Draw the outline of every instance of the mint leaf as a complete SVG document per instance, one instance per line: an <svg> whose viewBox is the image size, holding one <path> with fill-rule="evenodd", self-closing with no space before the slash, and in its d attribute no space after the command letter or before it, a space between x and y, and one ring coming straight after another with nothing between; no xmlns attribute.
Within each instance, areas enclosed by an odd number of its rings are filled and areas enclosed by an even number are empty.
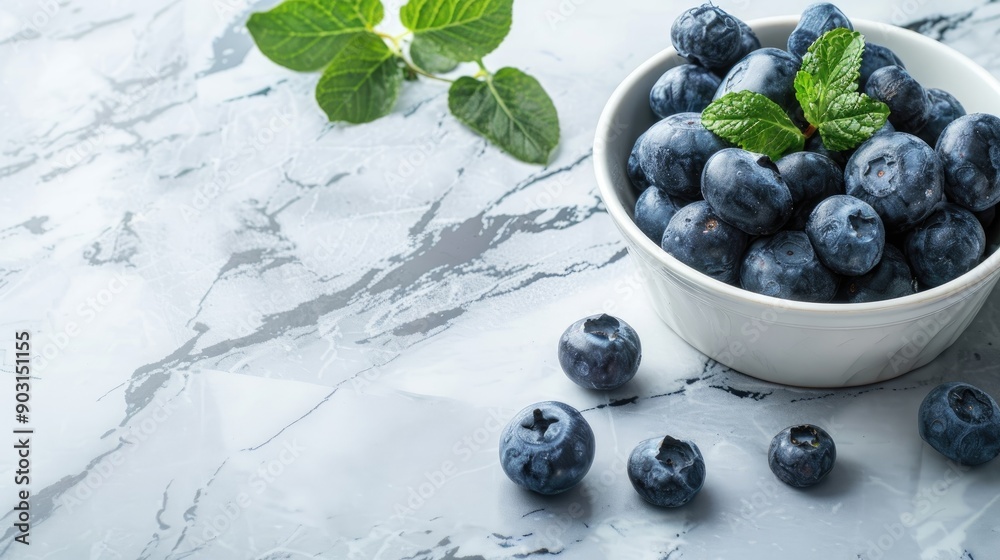
<svg viewBox="0 0 1000 560"><path fill-rule="evenodd" d="M383 19L383 8L380 0L289 0L266 12L253 13L247 23L248 30L263 54L276 63L296 71L311 71L320 69L330 62L350 39L357 34L371 28Z"/></svg>
<svg viewBox="0 0 1000 560"><path fill-rule="evenodd" d="M423 36L415 36L410 46L409 51L412 61L420 69L430 73L446 73L452 71L458 66L459 62L447 56L430 40Z"/></svg>
<svg viewBox="0 0 1000 560"><path fill-rule="evenodd" d="M801 67L795 78L794 84L797 98L808 121L816 125L824 121L832 103L840 94L855 92L858 87L858 81L865 41L861 34L844 28L836 28L822 35L811 46L803 57Z"/></svg>
<svg viewBox="0 0 1000 560"><path fill-rule="evenodd" d="M746 150L764 154L776 161L789 150L801 151L804 146L805 137L779 105L762 94L749 91L729 92L705 108L701 116L701 122L709 130Z"/></svg>
<svg viewBox="0 0 1000 560"><path fill-rule="evenodd" d="M554 148L558 143L560 133L557 112L551 100L537 80L519 70L507 67L482 80L466 76L455 81L449 89L449 108L453 115L465 124L518 159L530 163L545 164Z"/></svg>
<svg viewBox="0 0 1000 560"><path fill-rule="evenodd" d="M423 38L432 43L447 57L460 62L478 60L498 47L510 30L513 0L411 0L400 9L400 18L405 27L414 32L415 38Z"/></svg>
<svg viewBox="0 0 1000 560"><path fill-rule="evenodd" d="M864 38L860 33L838 28L825 33L812 44L803 58L801 67L794 80L796 95L807 121L818 130L825 146L832 150L844 150L852 148L868 138L885 123L889 110L885 104L857 92L859 75L865 43Z"/></svg>
<svg viewBox="0 0 1000 560"><path fill-rule="evenodd" d="M863 94L851 93L843 93L832 100L825 120L817 126L825 146L829 149L837 151L851 149L870 137L885 124L889 113L888 107L883 103Z"/></svg>
<svg viewBox="0 0 1000 560"><path fill-rule="evenodd" d="M360 123L372 121L389 113L394 105L398 96L404 73L399 60L380 37L370 32L362 32L352 37L337 54L323 73L316 88L316 99L331 121L343 121L351 123Z"/></svg>

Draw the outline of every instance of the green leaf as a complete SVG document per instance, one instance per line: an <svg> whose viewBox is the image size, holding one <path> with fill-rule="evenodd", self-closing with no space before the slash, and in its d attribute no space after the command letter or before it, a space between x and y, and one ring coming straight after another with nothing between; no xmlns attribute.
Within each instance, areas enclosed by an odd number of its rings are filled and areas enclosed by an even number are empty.
<svg viewBox="0 0 1000 560"><path fill-rule="evenodd" d="M861 34L844 28L836 28L824 34L813 43L803 57L801 67L794 80L796 96L809 123L817 124L823 122L833 100L842 94L857 91L859 74L865 42Z"/></svg>
<svg viewBox="0 0 1000 560"><path fill-rule="evenodd" d="M371 28L383 19L383 6L379 0L288 0L269 11L253 13L247 23L248 30L263 54L276 63L296 71L313 71L325 67L352 37Z"/></svg>
<svg viewBox="0 0 1000 560"><path fill-rule="evenodd" d="M409 52L413 63L419 68L427 72L435 74L440 74L449 72L453 70L458 66L459 62L449 57L440 50L435 43L422 36L415 36L410 46Z"/></svg>
<svg viewBox="0 0 1000 560"><path fill-rule="evenodd" d="M316 99L331 121L343 121L351 123L369 122L388 114L392 109L398 96L403 77L403 71L398 57L392 52L381 38L370 32L364 32L356 35L340 50L323 73L316 88Z"/></svg>
<svg viewBox="0 0 1000 560"><path fill-rule="evenodd" d="M410 0L400 11L400 18L405 27L414 32L415 38L422 37L433 44L447 57L460 62L478 60L498 47L510 30L513 0Z"/></svg>
<svg viewBox="0 0 1000 560"><path fill-rule="evenodd" d="M504 68L482 81L468 76L460 78L453 83L449 91L449 109L459 120L515 157L528 163L545 164L559 140L560 133L557 113L554 104L537 80L515 68Z"/></svg>
<svg viewBox="0 0 1000 560"><path fill-rule="evenodd" d="M701 122L709 130L746 150L764 154L776 161L789 150L801 151L804 146L805 137L779 105L765 96L752 91L740 91L728 93L712 103L702 111Z"/></svg>
<svg viewBox="0 0 1000 560"><path fill-rule="evenodd" d="M871 136L884 125L889 114L889 108L883 103L865 95L851 92L842 94L832 101L825 120L817 127L825 146L829 149L839 151L853 148Z"/></svg>

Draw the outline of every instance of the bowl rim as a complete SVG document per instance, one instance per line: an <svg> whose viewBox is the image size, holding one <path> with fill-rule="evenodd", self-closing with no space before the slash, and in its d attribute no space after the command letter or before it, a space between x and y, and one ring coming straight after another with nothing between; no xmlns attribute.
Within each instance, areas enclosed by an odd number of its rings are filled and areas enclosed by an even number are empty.
<svg viewBox="0 0 1000 560"><path fill-rule="evenodd" d="M714 279L686 265L664 251L641 231L630 216L628 210L616 194L608 146L616 139L607 137L616 129L615 116L630 91L640 82L669 59L679 56L674 47L668 47L641 63L618 85L606 103L598 121L593 148L595 173L600 193L606 209L618 228L631 244L644 253L643 258L650 258L687 282L732 301L781 308L785 311L800 312L825 316L852 314L868 316L891 310L895 311L919 307L970 295L1000 269L1000 247L970 271L942 285L902 297L866 303L817 303L783 299L756 293ZM852 17L852 23L858 26L878 29L885 34L895 34L906 40L939 50L992 87L1000 96L1000 81L967 56L940 42L910 30L882 22ZM797 14L752 19L745 22L754 30L764 27L793 26L801 19Z"/></svg>

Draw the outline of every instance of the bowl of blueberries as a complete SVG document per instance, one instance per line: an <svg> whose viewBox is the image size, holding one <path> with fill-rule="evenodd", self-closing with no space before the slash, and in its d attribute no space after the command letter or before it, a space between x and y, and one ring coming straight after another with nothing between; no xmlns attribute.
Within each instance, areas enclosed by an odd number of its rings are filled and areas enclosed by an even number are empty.
<svg viewBox="0 0 1000 560"><path fill-rule="evenodd" d="M616 88L600 117L594 143L595 171L602 199L626 244L658 315L680 337L709 357L736 370L769 381L807 387L857 386L890 379L925 365L956 341L984 304L1000 274L1000 220L993 220L1000 197L1000 94L1000 82L968 58L937 41L889 24L850 18L831 3L809 5L801 15L744 21L710 4L693 7L676 19L669 32L672 45L640 65Z"/></svg>

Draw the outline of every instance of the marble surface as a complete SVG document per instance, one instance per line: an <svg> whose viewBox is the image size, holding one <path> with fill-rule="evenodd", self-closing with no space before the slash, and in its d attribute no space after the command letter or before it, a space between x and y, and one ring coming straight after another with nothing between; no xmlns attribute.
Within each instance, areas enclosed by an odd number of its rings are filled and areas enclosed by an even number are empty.
<svg viewBox="0 0 1000 560"><path fill-rule="evenodd" d="M919 558L927 560L995 558L1000 536L1000 462L969 470L952 466L918 439L915 420L918 403L941 380L965 379L1000 397L1000 295L994 295L961 340L929 366L891 382L848 390L807 390L767 384L721 367L687 346L654 316L622 243L597 197L590 146L600 109L615 86L637 64L666 46L668 25L687 4L646 0L518 0L511 35L486 64L520 66L543 82L561 113L562 143L546 169L514 162L448 116L444 88L432 82L408 87L391 116L366 126L328 125L311 97L317 75L292 73L265 60L242 28L248 14L274 2L11 0L0 6L0 241L0 314L4 378L14 371L13 332L27 329L33 335L31 545L14 542L13 435L0 446L0 557L13 559L354 558L430 560L496 558ZM498 431L516 409L551 398L580 407L597 435L597 458L583 484L564 495L547 499L520 491L504 477L497 460ZM618 314L639 330L645 351L637 379L612 394L593 394L570 384L559 371L554 345L563 328L581 316L602 311ZM848 15L905 25L949 44L1000 76L1000 4L980 0L873 2L841 1ZM635 442L667 432L695 440L707 459L708 483L692 505L668 512L649 507L632 491L623 464ZM764 458L771 435L795 421L822 424L838 442L838 465L823 486L797 492L774 481ZM717 4L747 19L795 11L806 5L722 0ZM13 426L13 382L0 389L3 426Z"/></svg>

